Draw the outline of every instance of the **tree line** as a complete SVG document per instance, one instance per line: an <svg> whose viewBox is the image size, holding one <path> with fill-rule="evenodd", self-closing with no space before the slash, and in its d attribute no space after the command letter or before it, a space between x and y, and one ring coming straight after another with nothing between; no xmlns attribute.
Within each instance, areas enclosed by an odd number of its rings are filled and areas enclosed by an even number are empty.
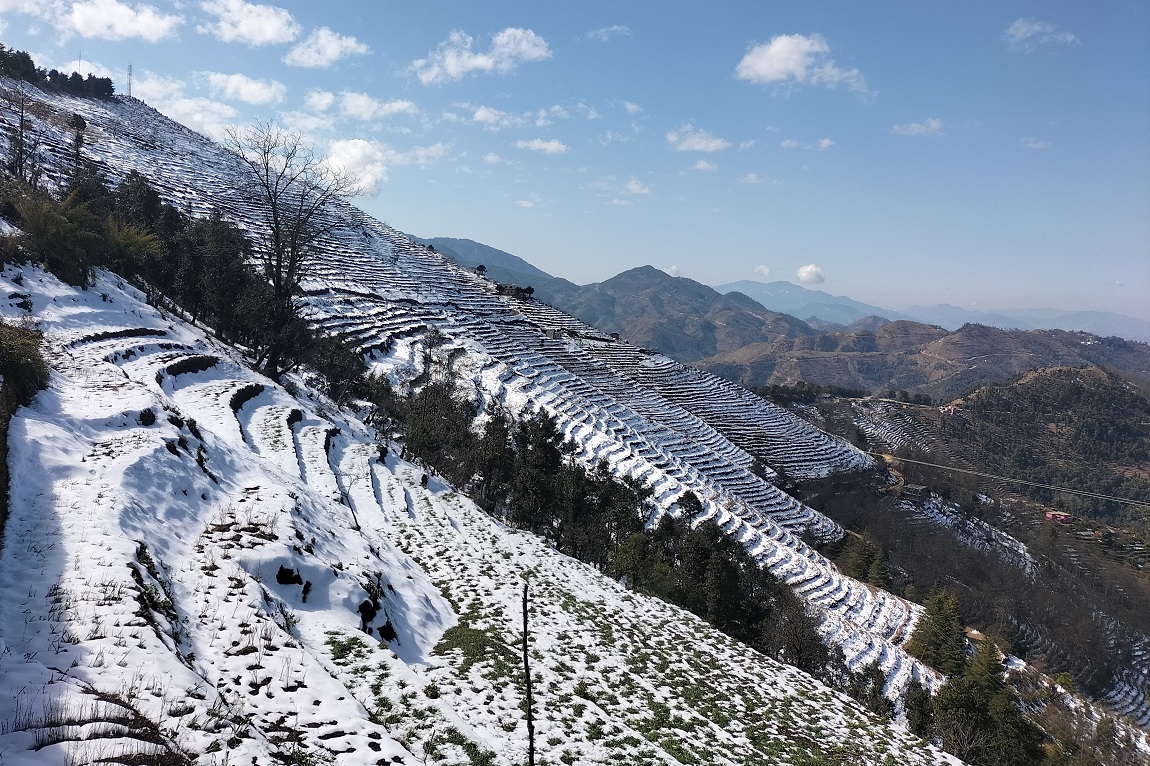
<svg viewBox="0 0 1150 766"><path fill-rule="evenodd" d="M63 186L55 192L34 188L11 174L0 179L0 215L21 230L19 235L0 240L0 262L32 261L40 263L62 281L85 289L92 284L94 268L105 268L140 286L152 304L182 312L189 320L209 325L220 339L249 351L254 365L267 369L266 360L272 347L279 347L276 374L307 365L319 371L329 394L342 400L358 392L366 369L361 357L340 339L323 335L307 325L296 311L280 312L272 287L256 265L252 242L217 210L206 217L195 217L163 201L147 179L134 171L113 187L96 165L80 160Z"/></svg>
<svg viewBox="0 0 1150 766"><path fill-rule="evenodd" d="M0 43L0 73L10 78L26 82L46 90L66 93L77 96L102 99L111 99L115 94L114 84L111 78L96 76L90 73L86 77L74 71L70 75L53 68L48 70L36 66L35 62L27 52L10 49Z"/></svg>

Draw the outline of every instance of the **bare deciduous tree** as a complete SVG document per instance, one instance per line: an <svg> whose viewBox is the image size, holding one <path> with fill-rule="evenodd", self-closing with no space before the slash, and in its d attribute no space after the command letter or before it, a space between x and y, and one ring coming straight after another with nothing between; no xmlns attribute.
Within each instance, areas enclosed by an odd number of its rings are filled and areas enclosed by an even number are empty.
<svg viewBox="0 0 1150 766"><path fill-rule="evenodd" d="M256 254L271 288L274 302L266 347L260 352L265 373L276 379L283 371L282 362L287 346L299 337L300 321L295 310L294 299L301 281L308 273L316 255L318 241L339 223L330 207L355 192L358 183L353 176L330 166L307 145L299 134L287 131L272 122L258 122L249 129L229 131L228 146L240 156L249 170L250 193L258 201L263 217L263 229L255 244Z"/></svg>

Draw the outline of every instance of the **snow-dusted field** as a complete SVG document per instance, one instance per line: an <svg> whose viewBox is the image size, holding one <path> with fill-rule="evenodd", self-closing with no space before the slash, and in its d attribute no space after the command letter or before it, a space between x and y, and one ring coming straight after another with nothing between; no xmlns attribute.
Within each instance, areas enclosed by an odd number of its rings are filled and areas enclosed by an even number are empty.
<svg viewBox="0 0 1150 766"><path fill-rule="evenodd" d="M36 321L46 333L52 383L11 425L12 503L0 563L0 753L4 764L69 764L148 753L200 754L197 763L436 763L522 763L526 746L518 655L521 584L532 586L531 649L539 753L550 763L792 763L817 754L853 755L865 763L941 763L947 758L892 725L876 722L845 697L730 640L687 613L633 593L521 532L509 530L434 478L424 490L420 470L388 453L382 461L374 434L303 387L298 398L248 370L206 334L144 304L137 292L104 273L91 291L75 291L33 267L7 268L0 277L0 291L30 299L31 311L0 301L6 321ZM202 358L199 371L176 374L175 362Z"/></svg>

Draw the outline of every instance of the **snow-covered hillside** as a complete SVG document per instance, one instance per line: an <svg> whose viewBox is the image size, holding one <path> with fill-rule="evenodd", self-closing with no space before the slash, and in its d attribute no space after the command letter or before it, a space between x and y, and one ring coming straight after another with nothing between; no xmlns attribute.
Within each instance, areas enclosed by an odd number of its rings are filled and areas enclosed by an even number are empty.
<svg viewBox="0 0 1150 766"><path fill-rule="evenodd" d="M551 763L796 762L815 754L856 756L866 763L941 763L948 758L865 714L849 699L726 638L685 612L627 591L586 566L558 554L530 535L507 529L436 479L421 487L422 471L388 453L381 460L374 433L302 386L298 398L249 371L210 336L144 304L138 292L104 273L89 292L70 288L32 267L7 267L0 279L6 321L37 321L46 334L53 370L50 388L14 417L11 427L12 504L0 564L0 742L5 764L65 764L162 752L174 763L199 752L197 763L481 763L519 764L525 753L521 675L513 647L521 631L518 600L524 579L532 588L532 656L539 752Z"/></svg>
<svg viewBox="0 0 1150 766"><path fill-rule="evenodd" d="M495 564L517 559L507 545L554 563L555 581L570 582L571 571L621 600L618 589L517 533L504 530L441 487L422 492L406 464L374 461L375 439L361 424L316 402L300 402L246 370L210 337L169 317L159 319L131 292L108 281L82 294L26 269L24 287L7 271L2 294L32 294L29 317L10 298L4 315L42 322L53 350L54 386L14 422L12 463L18 487L0 578L22 601L3 604L6 659L31 654L17 691L81 672L44 657L127 627L75 684L119 676L110 667L142 668L161 646L183 658L162 695L148 699L144 717L173 706L199 727L177 732L196 746L206 743L203 727L240 698L249 720L226 724L241 728L287 715L284 698L321 671L339 673L323 657L361 627L356 609L365 601L379 612L367 627L398 632L388 676L406 680L460 613L468 614L458 583L484 584L454 575L420 543L452 530L482 573L512 592L524 570ZM852 667L878 660L895 692L914 675L933 687L938 680L901 650L920 608L845 577L800 538L835 539L842 532L832 521L789 497L750 470L756 461L797 478L868 466L868 456L726 381L610 338L546 305L497 294L494 286L354 208L345 207L306 286L311 320L352 337L397 384L419 379L430 328L448 338L445 350L476 398L519 414L539 407L553 413L586 462L607 460L617 474L643 480L663 513L688 489L703 499L704 512L823 614L821 630L842 647ZM137 101L103 102L43 95L51 116L42 118L50 179L61 177L70 148L65 119L75 111L88 121L85 152L115 180L132 170L142 171L170 201L199 214L217 207L238 224L253 228L258 213L240 193L238 158ZM312 744L387 752L385 729L341 729L344 710L329 711L325 689L319 719L294 709ZM523 741L489 733L453 703L438 727L507 756ZM696 634L705 626L674 610L646 626L663 636L674 621ZM762 674L762 658L748 653L720 664ZM10 715L28 725L38 704L27 691ZM708 630L707 651L744 652ZM139 617L130 584L147 595ZM233 646L204 666L211 647ZM372 696L356 687L356 698L372 707ZM664 612L644 600L643 615ZM373 667L389 652L370 651ZM414 697L391 703L407 711ZM84 572L82 587L67 574Z"/></svg>

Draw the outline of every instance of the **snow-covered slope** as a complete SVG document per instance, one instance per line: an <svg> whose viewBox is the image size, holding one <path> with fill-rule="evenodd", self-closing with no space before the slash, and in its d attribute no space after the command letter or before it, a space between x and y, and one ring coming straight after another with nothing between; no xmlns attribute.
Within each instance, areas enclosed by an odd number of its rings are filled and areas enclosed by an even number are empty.
<svg viewBox="0 0 1150 766"><path fill-rule="evenodd" d="M661 513L689 489L703 500L706 513L821 612L823 632L840 644L854 667L878 659L894 692L916 674L933 686L937 680L898 648L912 628L920 608L849 579L802 541L803 533L824 541L842 535L837 525L751 473L754 460L798 478L869 466L869 457L730 383L605 336L551 307L496 294L495 285L455 265L352 207L344 207L306 286L310 318L332 331L350 334L397 383L419 378L425 335L433 326L446 336L452 363L480 401L500 404L515 414L542 407L555 415L586 461L606 460L618 474L640 479L653 489ZM162 457L207 457L194 482L179 488L176 506L219 491L212 460L234 460L236 470L291 474L291 482L233 479L237 487L267 487L254 496L230 495L219 506L237 513L258 509L318 552L333 540L314 524L329 513L328 533L341 523L365 528L353 498L383 486L368 455L371 439L362 427L292 401L279 390L245 372L206 337L169 319L171 329L119 319L105 324L98 311L118 311L99 303L69 312L65 303L89 299L61 288L60 304L36 303L32 316L46 323L64 361L76 355L76 375L96 382L81 394L126 425L84 425L94 433L109 427L108 463L132 455L130 493L117 478L100 497L124 492L123 508L136 503L130 535L151 550L165 538L145 520L163 506L162 527L180 529L170 548L183 557L196 524L200 510L167 510L145 478L164 477ZM43 99L56 118L44 118L49 178L60 178L68 160L67 114L82 113L88 123L85 152L115 180L139 170L171 201L198 214L217 208L241 225L255 229L258 211L238 191L239 160L214 143L166 119L139 101L102 102L52 95ZM394 554L373 541L367 558L328 556L363 567L354 575L359 592L334 568L327 599L360 599L375 558ZM286 590L272 583L282 557L272 540L264 540L265 559L230 553L232 565L255 567L273 600ZM181 414L183 430L156 409L156 425L131 427L132 411L162 406L123 381L139 380ZM261 527L246 516L236 520L217 508L211 518L222 539ZM134 441L162 431L173 446L139 463ZM190 355L222 360L197 372L169 375L164 368ZM88 423L87 407L61 399L58 422ZM447 625L453 613L428 592L425 606ZM187 419L214 424L205 441L187 431ZM412 633L404 650L423 656L429 640ZM43 507L58 508L55 483L40 496ZM90 486L84 485L83 498L59 501L89 508ZM132 402L104 401L105 393L126 394L132 389ZM320 587L322 567L300 578ZM239 450L234 458L223 447L216 457L213 439ZM83 441L65 428L57 434L66 443ZM249 402L229 398L239 389L255 395ZM53 460L97 459L62 453ZM196 623L204 607L183 615ZM304 496L319 504L301 511ZM60 395L55 387L40 403ZM123 336L92 337L113 330Z"/></svg>
<svg viewBox="0 0 1150 766"><path fill-rule="evenodd" d="M37 321L45 332L53 370L50 388L17 413L10 428L11 509L0 561L0 746L6 764L67 764L164 752L169 764L199 753L197 763L521 763L525 753L521 675L514 649L521 630L518 599L524 579L532 588L532 660L540 755L553 763L789 762L814 755L854 755L864 763L942 763L947 757L863 713L853 702L790 668L765 659L682 611L636 594L496 521L434 478L425 490L420 469L380 450L368 428L302 387L298 398L249 371L206 334L146 305L137 292L106 273L87 293L63 285L36 268L7 268L0 277L0 293L23 297L0 302L6 321Z"/></svg>

